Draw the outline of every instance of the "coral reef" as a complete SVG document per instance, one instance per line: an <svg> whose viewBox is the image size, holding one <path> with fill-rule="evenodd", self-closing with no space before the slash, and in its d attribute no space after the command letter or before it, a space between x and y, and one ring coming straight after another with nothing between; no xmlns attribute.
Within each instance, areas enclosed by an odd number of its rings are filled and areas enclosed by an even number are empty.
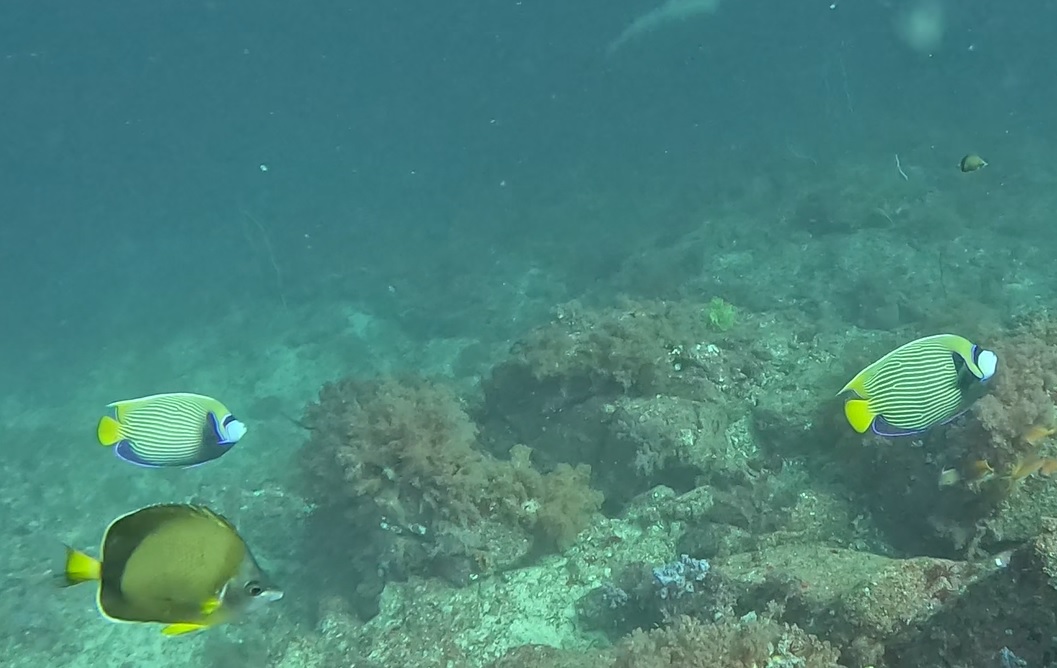
<svg viewBox="0 0 1057 668"><path fill-rule="evenodd" d="M982 342L1002 356L1001 376L966 416L923 437L890 443L850 432L831 396L854 367L897 345L906 334L857 332L826 338L799 314L768 320L743 312L728 332L710 322L707 302L627 302L621 308L592 310L574 305L518 343L483 383L482 403L467 406L447 384L420 378L350 379L327 385L306 412L305 478L320 530L369 537L374 551L357 548L356 587L374 602L369 615L352 595L346 609L321 611L313 642L337 643L369 665L568 666L838 666L888 668L931 665L936 656L960 656L964 666L997 666L1003 651L1027 661L1041 660L1045 643L1033 636L1000 636L981 628L984 596L1003 597L1003 609L1031 586L1047 605L1052 592L1045 536L1008 558L1010 541L1029 539L1045 528L1045 504L1057 502L1041 465L1021 476L1024 462L1050 458L1046 429L1053 427L1050 367L1057 358L1057 338L1042 320ZM976 479L960 462L986 460L994 474ZM955 485L940 486L941 472L956 466L967 473ZM1053 621L1044 615L1033 626L1048 630ZM605 492L607 519L597 516Z"/></svg>
<svg viewBox="0 0 1057 668"><path fill-rule="evenodd" d="M768 353L749 329L765 324L745 316L730 331L719 331L712 320L720 319L724 328L729 323L713 304L689 302L626 302L621 308L592 310L575 303L561 307L554 321L535 330L514 346L508 358L496 366L483 384L484 400L480 413L483 441L489 449L501 451L510 441L530 444L547 467L559 462L592 464L595 483L607 496L609 512L618 512L625 501L662 480L691 488L697 475L744 476L755 456L743 422L754 395L766 381Z"/></svg>
<svg viewBox="0 0 1057 668"><path fill-rule="evenodd" d="M967 562L928 558L898 559L821 545L800 545L758 549L711 562L707 571L690 557L669 561L683 523L671 518L694 502L660 492L629 504L630 511L655 505L671 510L658 517L636 512L623 519L598 521L566 552L496 577L482 578L475 587L454 589L439 580L415 578L387 586L381 600L382 614L362 623L336 595L322 598L317 623L310 629L294 629L282 623L271 632L277 642L262 665L313 667L415 665L489 666L497 668L588 666L597 668L691 666L722 668L797 666L905 668L937 665L939 659L968 668L994 668L1007 653L1033 665L1048 665L1057 626L1057 589L1051 574L1057 570L1057 528L1050 520L1037 538L1001 560ZM617 581L628 589L624 596L609 594L610 612L635 603L654 605L652 617L641 617L621 629L603 628L612 644L578 633L585 598ZM694 584L680 596L659 597L664 585L653 573L676 574L682 562L684 579ZM210 660L261 654L260 643L242 647L212 642Z"/></svg>
<svg viewBox="0 0 1057 668"><path fill-rule="evenodd" d="M996 449L1021 450L1025 444L1023 438L1028 429L1034 426L1052 426L1057 418L1054 412L1054 401L1057 396L1057 322L1042 318L1033 318L1006 336L996 339L991 345L1000 357L1002 369L989 393L978 401L974 408L974 415L988 437L989 444Z"/></svg>
<svg viewBox="0 0 1057 668"><path fill-rule="evenodd" d="M348 379L323 386L319 400L308 407L302 423L311 434L303 450L305 493L318 504L315 519L320 534L370 535L381 548L369 556L357 548L362 563L358 587L368 601L378 595L382 579L403 578L413 573L436 575L461 586L483 574L510 568L532 553L567 548L602 504L602 494L591 488L589 466L562 464L543 474L533 466L531 448L518 444L509 449L509 460L500 459L476 446L477 429L457 395L446 385L422 378L381 378L366 380Z"/></svg>
<svg viewBox="0 0 1057 668"><path fill-rule="evenodd" d="M305 454L309 473L332 491L354 499L369 498L382 513L398 524L430 523L434 518L465 526L480 521L488 512L489 458L474 447L477 431L456 394L444 385L422 379L400 380L386 378L370 380L347 379L323 386L318 401L308 406L302 423L312 432Z"/></svg>
<svg viewBox="0 0 1057 668"><path fill-rule="evenodd" d="M707 578L710 570L710 565L707 560L694 558L684 554L677 560L651 569L654 587L659 598L666 601L678 599L695 594Z"/></svg>

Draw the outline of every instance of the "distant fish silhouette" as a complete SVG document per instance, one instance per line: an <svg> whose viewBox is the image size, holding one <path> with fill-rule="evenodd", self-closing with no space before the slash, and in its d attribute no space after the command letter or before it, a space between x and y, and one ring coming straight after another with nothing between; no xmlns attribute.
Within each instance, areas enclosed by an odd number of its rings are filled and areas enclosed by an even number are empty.
<svg viewBox="0 0 1057 668"><path fill-rule="evenodd" d="M714 13L718 8L721 0L666 0L662 5L636 19L615 39L608 46L606 51L607 55L612 55L620 48L629 42L668 24L703 15Z"/></svg>
<svg viewBox="0 0 1057 668"><path fill-rule="evenodd" d="M977 154L966 154L961 160L959 164L960 170L964 173L976 171L988 165L986 161Z"/></svg>

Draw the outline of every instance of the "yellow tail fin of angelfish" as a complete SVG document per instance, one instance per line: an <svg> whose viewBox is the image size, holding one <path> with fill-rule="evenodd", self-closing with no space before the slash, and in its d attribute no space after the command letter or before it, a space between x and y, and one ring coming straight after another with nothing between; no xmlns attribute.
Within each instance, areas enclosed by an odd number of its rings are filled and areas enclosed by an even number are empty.
<svg viewBox="0 0 1057 668"><path fill-rule="evenodd" d="M100 419L97 428L97 437L100 444L108 447L113 446L122 440L121 430L121 426L119 422L110 416L105 416Z"/></svg>
<svg viewBox="0 0 1057 668"><path fill-rule="evenodd" d="M844 408L846 417L850 425L859 433L865 433L870 427L876 416L870 408L867 400L863 399L850 399L845 402Z"/></svg>

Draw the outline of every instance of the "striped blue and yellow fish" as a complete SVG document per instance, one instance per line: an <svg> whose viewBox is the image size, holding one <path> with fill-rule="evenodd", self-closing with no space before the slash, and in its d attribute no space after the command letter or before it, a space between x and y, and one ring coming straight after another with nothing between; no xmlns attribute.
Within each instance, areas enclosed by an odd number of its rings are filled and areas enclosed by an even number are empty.
<svg viewBox="0 0 1057 668"><path fill-rule="evenodd" d="M212 397L188 393L169 393L116 402L108 405L112 413L101 418L97 427L97 438L102 446L113 447L116 455L127 462L146 467L189 467L213 460L228 452L247 432L245 424L235 418L223 404Z"/></svg>
<svg viewBox="0 0 1057 668"><path fill-rule="evenodd" d="M966 411L982 394L983 384L996 373L998 358L994 352L983 349L961 336L950 334L940 334L914 340L890 352L858 373L837 395L846 397L844 407L845 415L851 426L860 434L870 430L881 436L903 436L919 434L935 426L951 421Z"/></svg>

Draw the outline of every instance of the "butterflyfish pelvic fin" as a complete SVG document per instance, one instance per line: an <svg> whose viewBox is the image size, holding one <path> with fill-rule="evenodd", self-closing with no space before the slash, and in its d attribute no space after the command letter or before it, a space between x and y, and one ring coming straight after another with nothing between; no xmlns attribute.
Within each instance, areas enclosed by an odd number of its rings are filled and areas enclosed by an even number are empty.
<svg viewBox="0 0 1057 668"><path fill-rule="evenodd" d="M207 628L205 625L192 623L176 623L167 625L162 630L162 634L166 636L176 636L194 632Z"/></svg>

